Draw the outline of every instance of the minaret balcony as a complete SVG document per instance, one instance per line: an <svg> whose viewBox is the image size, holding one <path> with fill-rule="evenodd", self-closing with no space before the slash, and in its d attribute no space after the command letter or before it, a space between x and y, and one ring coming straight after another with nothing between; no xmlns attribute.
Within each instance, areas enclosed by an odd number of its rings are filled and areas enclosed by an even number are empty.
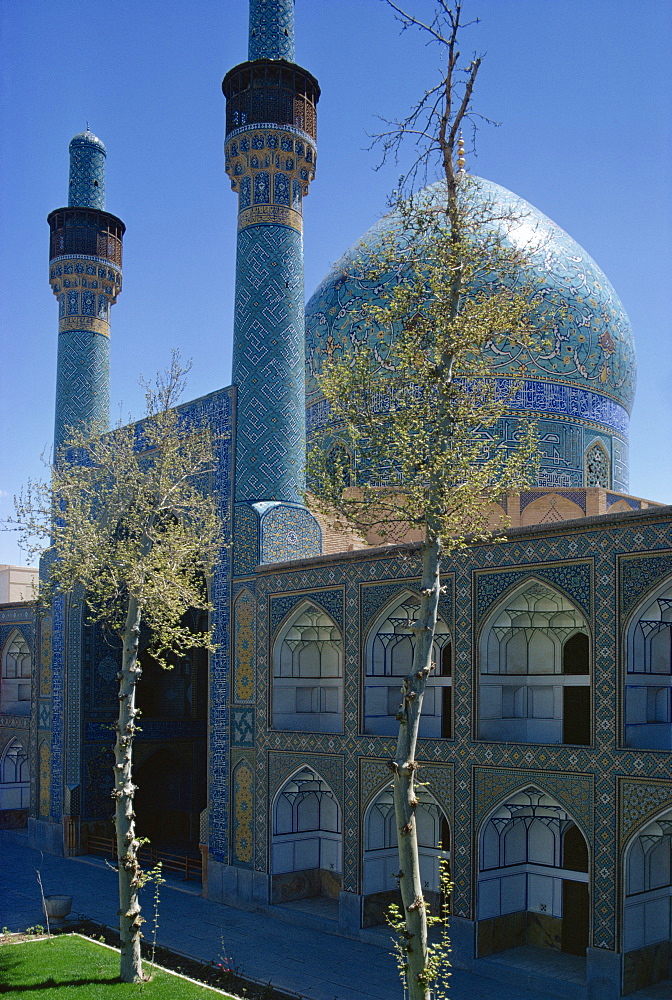
<svg viewBox="0 0 672 1000"><path fill-rule="evenodd" d="M280 126L290 126L303 132L315 142L317 122L316 107L320 94L318 82L310 73L295 64L280 60L261 59L240 64L229 71L223 80L222 89L226 98L226 129L227 139L236 128L258 124L274 124Z"/></svg>

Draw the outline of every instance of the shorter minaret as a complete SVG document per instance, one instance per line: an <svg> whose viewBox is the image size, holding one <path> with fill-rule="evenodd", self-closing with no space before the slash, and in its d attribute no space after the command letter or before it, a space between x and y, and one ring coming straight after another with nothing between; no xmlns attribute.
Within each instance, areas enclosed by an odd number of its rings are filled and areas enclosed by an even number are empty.
<svg viewBox="0 0 672 1000"><path fill-rule="evenodd" d="M47 220L50 227L50 284L59 304L59 329L54 446L55 457L72 429L86 425L99 432L109 428L109 357L110 311L122 287L122 243L125 226L121 220L105 211L105 146L88 128L70 141L69 206L51 212Z"/></svg>

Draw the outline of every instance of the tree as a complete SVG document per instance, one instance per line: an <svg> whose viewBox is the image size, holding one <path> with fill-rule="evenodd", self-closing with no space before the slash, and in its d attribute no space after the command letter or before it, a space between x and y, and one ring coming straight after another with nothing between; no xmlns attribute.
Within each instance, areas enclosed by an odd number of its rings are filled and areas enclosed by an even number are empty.
<svg viewBox="0 0 672 1000"><path fill-rule="evenodd" d="M49 482L30 482L16 503L16 523L34 554L42 553L47 570L39 601L44 609L63 596L85 595L89 623L99 623L122 641L119 681L119 714L115 725L114 802L119 884L121 956L120 973L123 982L138 982L143 978L140 949L142 919L138 895L144 877L138 859L139 841L135 827L132 751L140 713L136 705L136 688L142 673L138 656L141 626L150 632L147 653L169 670L168 656L199 647L212 648L211 632L195 633L182 623L184 612L190 608L210 610L206 582L224 540L209 482L214 469L214 445L208 427L196 424L174 407L184 386L186 372L174 353L170 370L157 378L154 386L146 385L146 419L100 435L76 429L51 466Z"/></svg>
<svg viewBox="0 0 672 1000"><path fill-rule="evenodd" d="M406 119L392 122L377 139L385 157L396 156L405 139L416 143L415 159L400 183L387 233L378 247L363 247L349 266L376 287L377 299L362 308L363 338L325 364L318 383L330 407L329 421L309 457L310 504L335 527L349 526L372 543L419 538L422 563L421 600L416 621L409 622L415 633L412 671L403 681L395 759L391 760L400 867L399 880L404 912L403 964L410 1000L427 1000L437 976L436 954L428 944L426 907L422 891L415 820L418 729L427 680L433 667L432 647L441 593L441 559L473 541L490 538L489 501L530 484L535 475L535 429L530 426L513 451L497 437L497 426L519 386L514 380L505 387L492 376L485 350L503 340L527 344L541 322L534 287L524 283L527 253L506 236L520 222L480 196L478 184L465 174L460 128L473 119L472 94L481 59L474 58L463 73L458 71L461 4L437 0L434 20L424 23L388 0L404 28L418 27L440 46L445 64L439 84L424 95ZM415 183L437 164L443 181L418 192Z"/></svg>

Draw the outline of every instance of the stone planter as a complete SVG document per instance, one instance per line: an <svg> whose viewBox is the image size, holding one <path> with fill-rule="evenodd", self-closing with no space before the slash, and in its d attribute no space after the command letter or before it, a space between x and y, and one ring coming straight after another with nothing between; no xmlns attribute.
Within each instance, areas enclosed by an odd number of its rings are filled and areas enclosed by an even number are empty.
<svg viewBox="0 0 672 1000"><path fill-rule="evenodd" d="M72 907L72 897L68 895L56 894L44 896L44 907L45 915L53 922L58 922L64 920L70 912Z"/></svg>

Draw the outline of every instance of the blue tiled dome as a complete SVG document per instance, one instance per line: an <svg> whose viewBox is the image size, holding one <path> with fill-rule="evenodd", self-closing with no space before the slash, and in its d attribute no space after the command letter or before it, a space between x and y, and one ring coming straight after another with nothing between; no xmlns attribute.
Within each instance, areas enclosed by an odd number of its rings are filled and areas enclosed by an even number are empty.
<svg viewBox="0 0 672 1000"><path fill-rule="evenodd" d="M86 131L76 134L71 140L69 146L71 150L75 147L83 147L92 146L97 148L106 154L106 148L103 142L93 133L87 129Z"/></svg>
<svg viewBox="0 0 672 1000"><path fill-rule="evenodd" d="M507 241L525 248L535 280L535 291L549 300L550 345L539 344L530 349L493 347L490 353L493 371L504 377L525 371L524 383L501 430L503 435L515 434L516 419L528 414L538 420L541 460L538 485L560 487L600 485L628 491L627 430L634 394L636 368L630 322L610 282L592 259L567 233L527 202L495 183L472 177L470 197L488 207L489 215L501 217ZM325 408L315 379L325 358L339 356L342 345L360 342L367 336L361 313L362 303L381 296L381 282L358 277L362 263L374 256L384 236L399 230L399 218L392 212L377 223L337 262L313 294L306 308L307 414L308 434L323 421ZM384 364L385 344L376 336L372 346ZM427 189L428 197L441 197L441 183ZM558 300L564 308L558 321ZM382 283L395 278L391 273Z"/></svg>

